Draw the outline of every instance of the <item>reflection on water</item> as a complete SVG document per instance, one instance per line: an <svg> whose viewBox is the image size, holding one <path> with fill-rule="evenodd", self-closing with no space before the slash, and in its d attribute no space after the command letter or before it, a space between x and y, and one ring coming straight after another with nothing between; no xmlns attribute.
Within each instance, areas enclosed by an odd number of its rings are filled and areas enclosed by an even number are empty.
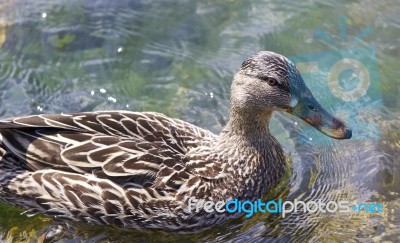
<svg viewBox="0 0 400 243"><path fill-rule="evenodd" d="M349 35L355 36L366 27L371 27L371 33L359 42L373 47L376 52L383 103L379 109L363 112L358 119L363 122L356 125L359 133L371 134L370 128L360 124L377 124L381 133L378 139L339 141L326 140L321 134L309 130L304 123L286 115L276 114L271 128L285 148L292 161L293 170L279 192L271 193L271 197L282 197L288 200L346 200L352 202L383 202L385 213L369 214L292 214L284 219L275 215L256 215L251 220L235 222L196 235L182 236L160 232L141 232L101 227L78 223L67 223L49 219L40 215L28 218L17 209L3 204L0 209L1 238L8 240L40 239L45 232L57 233L55 239L96 240L107 239L122 241L188 240L192 241L227 240L334 241L386 240L395 242L400 240L400 127L398 106L399 78L400 4L395 0L376 1L364 0L345 3L334 1L257 1L251 4L241 1L111 1L40 1L8 0L0 2L0 95L1 99L0 116L5 117L32 114L118 109L137 111L159 111L188 121L218 133L227 119L230 82L243 59L258 50L272 50L288 56L296 56L333 50L331 46L315 37L315 31L323 29L337 42L341 37L338 18L348 15L347 28ZM328 91L319 87L317 82L308 84L318 100L323 100ZM350 105L346 110L356 110L361 107Z"/></svg>

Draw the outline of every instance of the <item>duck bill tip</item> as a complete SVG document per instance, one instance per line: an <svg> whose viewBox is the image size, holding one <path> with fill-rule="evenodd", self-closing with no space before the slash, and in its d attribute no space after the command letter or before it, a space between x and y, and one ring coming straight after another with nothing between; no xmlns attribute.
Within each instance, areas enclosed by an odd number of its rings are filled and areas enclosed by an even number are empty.
<svg viewBox="0 0 400 243"><path fill-rule="evenodd" d="M348 139L352 138L352 130L349 128L345 127L334 129L327 129L323 128L319 129L317 126L318 131L319 130L326 135L333 138L338 139Z"/></svg>
<svg viewBox="0 0 400 243"><path fill-rule="evenodd" d="M330 137L337 139L350 139L352 136L352 129L348 128L345 123L338 119L339 118L334 117L324 110L321 109L319 112L314 112L314 114L310 115L309 112L304 112L304 110L300 111L296 109L290 108L286 110L287 112L300 118L309 124L314 127L322 133Z"/></svg>

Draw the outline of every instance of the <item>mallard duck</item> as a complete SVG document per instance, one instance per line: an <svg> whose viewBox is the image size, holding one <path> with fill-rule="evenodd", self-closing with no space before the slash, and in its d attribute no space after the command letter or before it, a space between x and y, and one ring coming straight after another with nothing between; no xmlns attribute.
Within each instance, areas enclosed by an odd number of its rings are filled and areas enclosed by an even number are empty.
<svg viewBox="0 0 400 243"><path fill-rule="evenodd" d="M213 201L225 201L235 198L246 200L260 198L280 180L286 168L283 150L268 128L269 119L274 111L286 111L299 117L325 134L338 139L351 138L351 131L343 122L327 113L315 99L293 63L285 57L274 52L260 51L244 61L232 82L229 121L219 135L183 121L152 112L105 111L64 114L35 115L0 120L0 197L2 201L48 215L100 224L108 224L140 229L158 229L176 231L191 231L209 227L224 222L229 218L238 216L225 213L208 213L203 210L195 211L188 209L188 201L191 197Z"/></svg>

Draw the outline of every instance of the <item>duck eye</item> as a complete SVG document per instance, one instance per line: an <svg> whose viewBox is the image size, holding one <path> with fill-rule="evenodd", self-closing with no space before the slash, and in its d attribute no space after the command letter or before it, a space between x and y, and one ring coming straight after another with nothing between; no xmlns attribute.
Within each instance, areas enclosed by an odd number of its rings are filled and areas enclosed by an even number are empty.
<svg viewBox="0 0 400 243"><path fill-rule="evenodd" d="M277 80L273 78L269 77L265 79L267 80L266 81L270 86L274 86L278 84Z"/></svg>

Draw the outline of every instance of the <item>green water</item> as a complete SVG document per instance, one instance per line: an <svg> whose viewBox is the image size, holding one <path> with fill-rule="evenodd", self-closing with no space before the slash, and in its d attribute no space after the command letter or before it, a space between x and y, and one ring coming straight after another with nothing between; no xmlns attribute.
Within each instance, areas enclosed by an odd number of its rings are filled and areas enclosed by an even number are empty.
<svg viewBox="0 0 400 243"><path fill-rule="evenodd" d="M291 199L345 199L349 201L381 201L385 207L384 213L348 215L326 214L294 214L286 218L270 215L257 215L248 221L229 223L206 232L187 236L178 236L172 233L124 230L67 222L69 229L63 228L55 238L59 240L126 241L224 241L229 240L342 242L347 241L400 241L400 125L399 121L400 63L400 4L399 0L319 1L216 1L44 1L2 0L0 7L0 118L33 114L107 110L156 111L185 120L218 133L227 120L229 109L229 94L231 79L245 58L259 50L271 50L301 61L320 61L319 74L304 76L309 87L321 104L350 123L356 139L343 142L329 140L325 143L321 134L316 133L301 122L286 115L278 114L271 125L271 129L284 146L287 154L291 159L293 170L282 192L274 196ZM333 58L340 60L345 56L360 60L369 70L370 88L364 99L336 104L337 98L331 94L326 79ZM0 238L10 241L35 241L64 223L43 216L26 217L21 210L3 204L0 208ZM352 78L352 73L344 72L339 83L345 89L354 89L360 81Z"/></svg>

